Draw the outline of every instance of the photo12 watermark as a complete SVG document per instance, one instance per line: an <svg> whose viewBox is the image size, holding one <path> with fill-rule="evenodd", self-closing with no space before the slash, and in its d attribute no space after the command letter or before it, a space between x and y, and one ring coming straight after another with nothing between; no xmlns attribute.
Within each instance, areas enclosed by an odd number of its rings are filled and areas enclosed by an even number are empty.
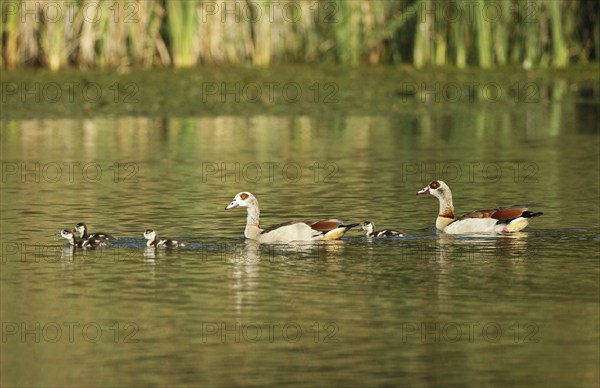
<svg viewBox="0 0 600 388"><path fill-rule="evenodd" d="M92 343L106 342L121 343L136 343L140 340L138 336L140 329L139 325L134 322L115 322L109 323L66 321L59 322L55 321L48 322L32 321L34 322L14 321L2 321L2 343L18 342L27 343L56 343L60 342L75 343L81 342Z"/></svg>
<svg viewBox="0 0 600 388"><path fill-rule="evenodd" d="M139 3L135 1L121 1L117 0L80 2L71 0L30 0L26 1L16 0L3 0L3 13L8 17L12 17L16 16L20 23L39 23L43 18L46 23L50 24L59 23L72 25L77 18L81 18L84 23L96 24L106 20L115 23L139 23Z"/></svg>
<svg viewBox="0 0 600 388"><path fill-rule="evenodd" d="M22 263L26 264L45 263L55 263L65 260L72 260L75 253L78 260L89 263L102 261L123 262L141 257L143 253L143 250L132 248L126 248L118 246L111 246L95 249L76 248L68 244L65 239L58 236L58 229L53 233L48 233L53 235L56 240L56 244L29 243L4 241L1 243L0 258L0 263Z"/></svg>
<svg viewBox="0 0 600 388"><path fill-rule="evenodd" d="M483 182L494 182L537 183L540 171L540 167L537 163L532 161L512 162L494 162L473 161L469 162L452 162L448 163L432 162L409 162L401 163L399 167L401 174L401 178L402 182L415 181L425 182L439 179L447 183L456 182L466 182L470 183Z"/></svg>
<svg viewBox="0 0 600 388"><path fill-rule="evenodd" d="M401 4L401 17L403 21L414 19L418 22L423 23L429 20L443 20L449 23L465 23L471 25L478 23L496 24L500 22L508 22L517 19L522 20L526 23L539 23L539 17L541 13L541 4L536 1L522 1L514 2L510 1L502 2L491 2L474 0L464 1L449 0L447 1L434 1L428 2L422 1L411 3Z"/></svg>
<svg viewBox="0 0 600 388"><path fill-rule="evenodd" d="M339 167L335 162L323 161L316 161L308 165L298 162L274 162L270 161L262 162L226 162L206 161L201 163L201 181L204 183L211 181L218 181L222 183L232 182L239 183L256 183L260 182L271 183L278 181L288 183L334 183L338 182Z"/></svg>
<svg viewBox="0 0 600 388"><path fill-rule="evenodd" d="M34 161L28 161L24 162L2 162L1 167L1 176L0 181L3 183L11 182L30 183L55 183L60 182L97 183L103 181L111 181L115 183L134 183L138 182L139 165L134 162L117 162L107 163L75 161L52 161L48 162Z"/></svg>
<svg viewBox="0 0 600 388"><path fill-rule="evenodd" d="M229 103L233 102L238 103L242 102L249 103L275 103L279 102L288 103L296 103L302 101L319 104L334 104L339 102L339 85L334 82L315 82L307 84L292 81L283 83L278 81L267 81L263 82L203 82L199 85L203 103Z"/></svg>
<svg viewBox="0 0 600 388"><path fill-rule="evenodd" d="M477 342L498 343L502 342L523 343L537 343L541 341L540 326L535 323L514 323L503 325L497 322L403 322L400 326L402 343L436 343Z"/></svg>
<svg viewBox="0 0 600 388"><path fill-rule="evenodd" d="M314 322L310 324L302 324L298 322L289 321L283 322L242 322L238 321L228 322L222 321L220 322L212 321L210 322L202 322L200 326L201 332L202 343L235 343L280 342L297 343L303 341L309 341L315 343L336 343L340 341L339 335L340 329L336 322Z"/></svg>
<svg viewBox="0 0 600 388"><path fill-rule="evenodd" d="M109 85L103 85L95 82L20 82L4 81L0 83L1 99L2 103L14 102L27 103L48 103L63 104L80 102L96 104L100 103L129 104L137 104L140 100L138 99L140 88L138 84L134 82L125 82L123 83L115 82Z"/></svg>
<svg viewBox="0 0 600 388"><path fill-rule="evenodd" d="M502 102L525 103L538 103L541 101L540 96L540 84L531 81L515 82L509 85L501 82L486 81L488 82L467 81L469 82L401 82L398 86L398 90L401 102L407 102L418 101L424 103L469 103L478 102L495 103Z"/></svg>
<svg viewBox="0 0 600 388"><path fill-rule="evenodd" d="M253 23L264 22L273 23L281 21L288 23L305 23L309 20L315 24L326 23L338 23L338 17L340 5L335 1L318 1L316 0L302 3L298 2L276 1L230 1L223 0L219 1L204 1L200 2L199 19L201 23L215 22L226 23Z"/></svg>

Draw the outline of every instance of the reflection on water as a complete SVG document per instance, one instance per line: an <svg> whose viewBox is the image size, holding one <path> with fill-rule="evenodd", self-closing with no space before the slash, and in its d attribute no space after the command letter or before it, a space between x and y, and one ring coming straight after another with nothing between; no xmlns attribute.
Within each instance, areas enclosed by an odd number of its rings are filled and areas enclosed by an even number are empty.
<svg viewBox="0 0 600 388"><path fill-rule="evenodd" d="M526 259L529 252L528 245L529 233L521 231L513 234L495 236L485 235L476 235L460 236L444 234L440 234L437 241L438 245L437 249L440 255L440 260L444 261L449 260L456 256L464 257L468 257L475 260L489 260L500 256L505 258L516 257L520 259Z"/></svg>
<svg viewBox="0 0 600 388"><path fill-rule="evenodd" d="M3 121L0 147L2 162L1 217L2 259L1 283L3 332L2 385L188 385L202 380L214 385L334 384L339 385L558 385L594 385L598 380L598 174L599 129L592 113L575 103L549 103L523 107L447 106L441 111L425 106L413 113L382 116L281 116ZM369 239L359 230L350 230L341 241L264 246L243 239L245 218L222 210L240 190L252 191L260 200L264 225L295 219L336 217L356 223L369 218L379 225L406 230L406 238ZM438 202L413 195L434 177L451 183L457 212L534 201L544 213L523 232L508 236L447 236L434 231ZM54 231L80 222L119 237L111 247L84 250L67 247ZM147 248L140 231L150 228L191 244L174 250ZM72 342L68 329L76 324Z"/></svg>
<svg viewBox="0 0 600 388"><path fill-rule="evenodd" d="M225 261L228 263L258 263L261 259L263 255L270 261L307 260L317 258L321 260L337 260L343 253L344 244L341 240L327 241L305 241L293 242L286 244L261 244L252 240L245 240L243 244L227 244L222 247L225 253Z"/></svg>

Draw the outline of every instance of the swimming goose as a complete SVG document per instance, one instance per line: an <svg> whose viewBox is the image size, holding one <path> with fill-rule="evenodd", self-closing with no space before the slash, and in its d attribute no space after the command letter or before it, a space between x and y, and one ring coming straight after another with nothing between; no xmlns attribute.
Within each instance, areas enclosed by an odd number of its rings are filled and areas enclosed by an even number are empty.
<svg viewBox="0 0 600 388"><path fill-rule="evenodd" d="M159 239L157 234L155 230L149 229L144 232L144 236L147 241L147 246L157 248L166 248L183 247L187 245L186 243L181 241L170 239L162 239L164 240Z"/></svg>
<svg viewBox="0 0 600 388"><path fill-rule="evenodd" d="M106 243L98 243L94 240L85 239L77 239L74 234L73 230L64 229L58 233L60 236L68 240L70 245L77 248L94 248L97 246L104 246Z"/></svg>
<svg viewBox="0 0 600 388"><path fill-rule="evenodd" d="M436 228L441 231L450 234L485 233L507 233L520 231L528 225L531 218L540 216L544 213L528 211L528 205L515 205L510 207L478 210L464 215L458 218L454 218L454 211L451 192L449 186L444 182L440 180L434 180L421 190L417 192L417 195L431 194L439 199L440 208L438 216L436 220Z"/></svg>
<svg viewBox="0 0 600 388"><path fill-rule="evenodd" d="M362 230L366 231L366 236L369 237L401 237L405 236L404 232L397 230L383 229L385 230L375 231L375 224L371 221L364 221L361 225Z"/></svg>
<svg viewBox="0 0 600 388"><path fill-rule="evenodd" d="M235 196L233 200L224 210L229 210L239 207L243 207L247 208L247 222L244 234L246 238L258 241L262 243L284 243L296 241L335 240L339 239L350 229L359 224L354 224L346 225L341 221L337 219L326 219L307 221L290 221L272 226L263 230L259 224L259 219L260 211L258 202L255 196L248 192L240 192Z"/></svg>
<svg viewBox="0 0 600 388"><path fill-rule="evenodd" d="M113 236L107 233L99 232L88 234L87 224L83 223L78 223L75 228L76 231L80 233L81 240L88 240L93 241L96 243L105 243L114 238Z"/></svg>

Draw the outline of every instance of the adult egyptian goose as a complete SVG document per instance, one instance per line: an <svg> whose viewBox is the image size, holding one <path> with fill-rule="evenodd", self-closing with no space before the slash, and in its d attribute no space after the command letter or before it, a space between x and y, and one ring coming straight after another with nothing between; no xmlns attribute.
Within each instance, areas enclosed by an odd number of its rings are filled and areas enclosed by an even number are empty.
<svg viewBox="0 0 600 388"><path fill-rule="evenodd" d="M441 231L450 234L487 233L507 233L520 231L528 225L531 218L540 216L544 213L538 212L531 212L526 205L517 205L509 207L479 210L466 214L458 218L454 218L454 211L451 192L449 186L444 182L440 180L434 180L421 190L417 192L417 195L431 194L439 199L440 208L438 216L436 220L436 228Z"/></svg>
<svg viewBox="0 0 600 388"><path fill-rule="evenodd" d="M401 237L405 236L404 232L397 230L386 229L377 231L375 231L375 224L371 221L364 221L361 225L362 230L366 231L366 236L370 238L375 237Z"/></svg>
<svg viewBox="0 0 600 388"><path fill-rule="evenodd" d="M233 200L224 210L229 210L239 207L243 207L247 208L247 222L244 234L246 238L258 241L262 243L285 243L296 241L335 240L339 239L350 229L359 223L346 225L341 221L337 219L325 219L309 221L291 221L271 226L263 230L259 224L260 211L258 202L255 196L248 192L240 192L235 196Z"/></svg>

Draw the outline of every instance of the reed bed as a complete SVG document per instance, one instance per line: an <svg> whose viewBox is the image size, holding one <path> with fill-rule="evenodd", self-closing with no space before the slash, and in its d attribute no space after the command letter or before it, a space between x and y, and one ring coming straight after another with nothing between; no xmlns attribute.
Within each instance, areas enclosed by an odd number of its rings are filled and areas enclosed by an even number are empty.
<svg viewBox="0 0 600 388"><path fill-rule="evenodd" d="M406 63L416 67L449 65L461 68L468 66L487 68L512 64L561 68L570 64L598 60L600 52L600 3L594 0L282 0L275 2L235 0L4 0L0 4L2 27L0 31L0 66L4 68L43 67L54 69L69 67L90 68L171 67L182 68L203 65L245 65L266 66L283 63L336 63L346 65Z"/></svg>

